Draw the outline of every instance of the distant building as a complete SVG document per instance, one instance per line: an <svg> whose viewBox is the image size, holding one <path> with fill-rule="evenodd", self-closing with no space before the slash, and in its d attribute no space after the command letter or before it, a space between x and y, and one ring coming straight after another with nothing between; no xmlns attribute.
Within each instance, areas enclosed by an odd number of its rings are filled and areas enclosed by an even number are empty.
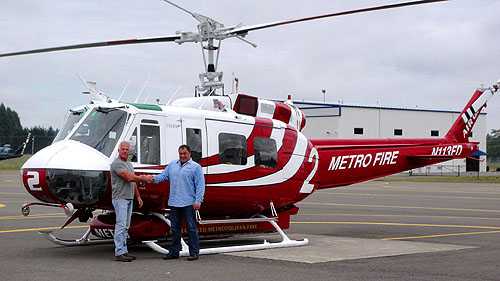
<svg viewBox="0 0 500 281"><path fill-rule="evenodd" d="M303 133L310 138L413 138L425 137L436 138L444 136L459 115L460 111L437 110L414 108L403 108L376 106L366 106L309 102L293 101L306 115L307 121ZM413 170L414 173L456 173L474 170L475 161L465 160L454 160ZM480 142L480 149L486 153L486 138L487 134L486 119L486 113L481 113L474 127L471 140ZM480 171L486 171L486 161L481 161L479 167Z"/></svg>

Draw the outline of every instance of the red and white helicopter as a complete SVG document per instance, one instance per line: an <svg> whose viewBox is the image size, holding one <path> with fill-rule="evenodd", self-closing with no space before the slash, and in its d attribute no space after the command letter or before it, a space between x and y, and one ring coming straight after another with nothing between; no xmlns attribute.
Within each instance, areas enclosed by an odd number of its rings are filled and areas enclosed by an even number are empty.
<svg viewBox="0 0 500 281"><path fill-rule="evenodd" d="M22 181L27 191L40 201L23 205L22 213L29 216L31 205L63 207L69 217L61 229L77 218L83 222L90 221L88 230L77 240L61 240L49 231L44 233L50 240L61 245L72 246L109 242L113 235L114 217L111 201L110 164L117 156L117 146L120 141L129 141L133 146L131 158L136 172L142 174L159 174L170 160L177 158L177 146L187 144L193 149L192 158L202 165L206 180L205 200L198 216L200 234L204 237L222 237L238 234L260 233L277 231L283 239L279 242L201 249L200 254L299 246L307 244L308 240L291 240L283 230L289 228L290 216L298 213L296 204L317 190L353 184L452 159L471 157L478 152L478 143L468 141L471 130L489 98L499 91L500 82L486 88L477 89L447 134L441 138L351 139L308 139L300 132L306 124L305 114L290 100L278 102L238 93L225 94L221 72L216 71L221 40L234 37L255 46L244 37L251 31L309 20L444 1L440 0L415 1L249 26L226 26L210 18L190 11L164 0L191 15L199 22L197 32L181 32L172 36L91 43L0 54L1 57L83 48L159 42L200 43L204 55L205 71L199 75L200 85L195 87L195 97L178 99L168 104L145 104L129 103L107 97L89 83L90 103L70 110L68 119L52 144L31 157L22 168ZM143 242L158 252L169 253L155 241L164 238L169 231L168 206L169 183L157 185L140 184L144 207L135 210L129 232L131 240ZM185 246L180 255L189 254Z"/></svg>

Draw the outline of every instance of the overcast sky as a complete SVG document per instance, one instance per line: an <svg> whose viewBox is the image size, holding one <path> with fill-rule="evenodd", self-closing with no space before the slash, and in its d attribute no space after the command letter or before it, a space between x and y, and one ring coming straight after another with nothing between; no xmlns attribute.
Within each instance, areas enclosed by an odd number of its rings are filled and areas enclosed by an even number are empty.
<svg viewBox="0 0 500 281"><path fill-rule="evenodd" d="M225 72L226 89L231 89L232 72L239 77L241 91L261 97L276 99L285 98L290 92L294 99L319 101L323 99L321 89L327 89L327 101L351 104L394 106L461 110L475 88L482 84L489 85L500 78L499 60L500 56L500 1L488 0L457 0L448 2L347 16L273 28L252 32L246 37L260 47L254 48L236 39L224 40L219 69ZM203 67L199 45L187 43L180 46L171 42L76 50L5 58L0 58L0 101L19 112L23 126L39 125L60 127L68 108L88 102L88 98L80 93L85 90L76 74L97 82L98 87L113 97L119 97L124 86L130 83L123 99L134 101L147 79L148 81L142 98L168 100L177 87L182 87L178 96L191 96L199 73ZM159 0L86 1L20 0L2 0L0 12L0 53L88 42L170 35L179 30L194 31L197 25L193 18ZM245 0L192 1L178 0L178 4L213 18L227 25L242 23L254 24L398 2L397 1L339 0L292 1L288 0L267 1ZM500 96L488 105L488 128L500 128Z"/></svg>

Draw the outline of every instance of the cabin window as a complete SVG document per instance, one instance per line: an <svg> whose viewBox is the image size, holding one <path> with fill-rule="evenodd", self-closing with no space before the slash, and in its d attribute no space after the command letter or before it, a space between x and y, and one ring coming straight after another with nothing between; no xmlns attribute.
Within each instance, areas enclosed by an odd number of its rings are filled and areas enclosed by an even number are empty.
<svg viewBox="0 0 500 281"><path fill-rule="evenodd" d="M198 162L199 162L202 157L202 142L201 129L191 128L186 128L186 144L190 147L191 151L191 157L193 161Z"/></svg>
<svg viewBox="0 0 500 281"><path fill-rule="evenodd" d="M239 94L236 100L234 107L234 111L238 113L252 116L256 116L258 107L258 99L255 97Z"/></svg>
<svg viewBox="0 0 500 281"><path fill-rule="evenodd" d="M160 164L160 127L156 126L149 125L145 125L141 124L140 129L140 155L141 163L146 164Z"/></svg>
<svg viewBox="0 0 500 281"><path fill-rule="evenodd" d="M277 149L276 142L274 139L258 137L254 139L255 163L255 165L259 167L272 168L277 167Z"/></svg>
<svg viewBox="0 0 500 281"><path fill-rule="evenodd" d="M220 162L224 164L246 165L247 161L247 145L245 136L236 134L225 133L221 133L218 135L219 147L219 154Z"/></svg>
<svg viewBox="0 0 500 281"><path fill-rule="evenodd" d="M138 140L137 135L137 128L135 128L133 133L129 139L128 142L130 145L128 160L131 162L137 162L138 159L137 154L137 150L138 146L137 144Z"/></svg>
<svg viewBox="0 0 500 281"><path fill-rule="evenodd" d="M114 150L120 138L124 128L127 116L126 112L121 110L105 108L97 108L88 114L88 115L76 130L70 138L71 139L87 145L99 151L108 157L109 157Z"/></svg>
<svg viewBox="0 0 500 281"><path fill-rule="evenodd" d="M401 129L394 129L394 135L397 136L402 136L403 134L403 130Z"/></svg>
<svg viewBox="0 0 500 281"><path fill-rule="evenodd" d="M85 111L85 108L84 110L78 111L70 111L63 128L57 135L53 141L54 143L60 140L65 139L78 123L84 115Z"/></svg>
<svg viewBox="0 0 500 281"><path fill-rule="evenodd" d="M142 118L141 123L146 124L144 123L153 124L158 124L158 121L157 120L143 119Z"/></svg>
<svg viewBox="0 0 500 281"><path fill-rule="evenodd" d="M362 128L354 128L354 134L357 135L363 135L364 131L364 129Z"/></svg>
<svg viewBox="0 0 500 281"><path fill-rule="evenodd" d="M431 136L437 136L435 137L439 136L439 130L431 130Z"/></svg>
<svg viewBox="0 0 500 281"><path fill-rule="evenodd" d="M261 112L264 113L269 114L273 114L274 112L274 106L271 104L264 103L260 103Z"/></svg>

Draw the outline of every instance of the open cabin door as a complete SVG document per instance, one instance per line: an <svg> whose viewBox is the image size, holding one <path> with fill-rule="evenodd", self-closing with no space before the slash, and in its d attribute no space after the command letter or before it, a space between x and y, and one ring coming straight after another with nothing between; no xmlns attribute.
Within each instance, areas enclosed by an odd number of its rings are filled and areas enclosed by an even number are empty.
<svg viewBox="0 0 500 281"><path fill-rule="evenodd" d="M131 144L129 159L134 165L134 167L155 167L161 165L166 165L170 161L177 158L177 148L182 142L180 119L174 117L142 114L137 114L134 119L125 139Z"/></svg>

